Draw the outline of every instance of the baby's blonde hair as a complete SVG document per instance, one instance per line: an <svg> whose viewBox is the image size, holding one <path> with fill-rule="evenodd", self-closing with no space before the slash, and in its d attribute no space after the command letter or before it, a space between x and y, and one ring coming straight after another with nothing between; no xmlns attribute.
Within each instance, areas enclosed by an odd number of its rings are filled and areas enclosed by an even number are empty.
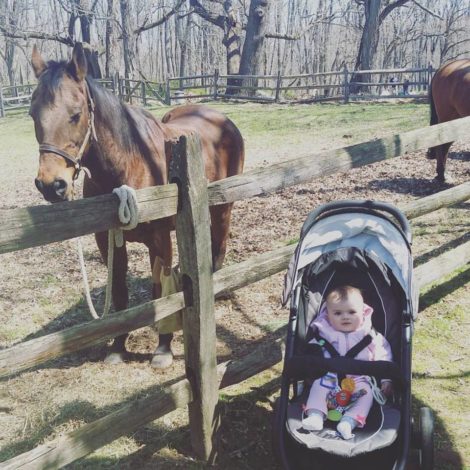
<svg viewBox="0 0 470 470"><path fill-rule="evenodd" d="M340 286L335 288L329 292L326 296L326 302L333 302L344 301L352 295L358 295L362 298L362 294L361 290L355 287L348 285Z"/></svg>

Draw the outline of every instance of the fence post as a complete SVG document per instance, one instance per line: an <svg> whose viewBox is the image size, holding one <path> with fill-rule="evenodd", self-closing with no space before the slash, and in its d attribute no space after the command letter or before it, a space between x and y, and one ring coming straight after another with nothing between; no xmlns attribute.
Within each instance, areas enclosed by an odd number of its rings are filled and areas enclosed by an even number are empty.
<svg viewBox="0 0 470 470"><path fill-rule="evenodd" d="M276 103L279 102L280 89L281 85L282 78L281 77L281 73L282 72L278 71L276 87L275 94L275 101Z"/></svg>
<svg viewBox="0 0 470 470"><path fill-rule="evenodd" d="M168 77L166 80L166 91L165 104L170 105L171 105L171 95L170 80Z"/></svg>
<svg viewBox="0 0 470 470"><path fill-rule="evenodd" d="M344 102L345 104L349 102L349 83L348 70L346 65L345 64L343 71L344 92Z"/></svg>
<svg viewBox="0 0 470 470"><path fill-rule="evenodd" d="M123 100L124 96L124 82L123 84L124 79L118 76L118 95L121 100Z"/></svg>
<svg viewBox="0 0 470 470"><path fill-rule="evenodd" d="M217 69L216 68L214 72L213 89L213 99L216 100L217 100L218 94L218 88L219 70Z"/></svg>
<svg viewBox="0 0 470 470"><path fill-rule="evenodd" d="M176 230L180 267L186 307L183 313L184 348L186 375L191 384L193 400L189 405L189 416L191 440L192 446L199 458L206 460L213 459L216 451L215 442L219 424L217 414L218 388L216 352L216 327L214 311L214 298L212 272L212 261L207 181L205 176L201 145L198 135L180 137L179 141L172 147L172 159L170 169L170 179L177 182L179 191L179 208L176 218Z"/></svg>
<svg viewBox="0 0 470 470"><path fill-rule="evenodd" d="M428 66L428 70L427 85L428 89L430 89L432 77L433 75L433 67L431 63Z"/></svg>
<svg viewBox="0 0 470 470"><path fill-rule="evenodd" d="M146 94L146 86L144 81L142 79L141 84L141 88L142 102L143 106L145 106L147 105Z"/></svg>
<svg viewBox="0 0 470 470"><path fill-rule="evenodd" d="M5 111L3 97L3 88L0 84L0 117L5 117Z"/></svg>

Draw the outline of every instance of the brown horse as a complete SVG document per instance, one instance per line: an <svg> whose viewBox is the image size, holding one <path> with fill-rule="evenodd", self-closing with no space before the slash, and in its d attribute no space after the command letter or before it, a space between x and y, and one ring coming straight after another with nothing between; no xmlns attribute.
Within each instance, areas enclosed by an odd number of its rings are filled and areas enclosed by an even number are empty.
<svg viewBox="0 0 470 470"><path fill-rule="evenodd" d="M168 183L168 173L170 157L167 143L180 136L195 131L200 135L207 179L213 181L242 173L244 161L244 144L240 132L230 120L218 112L202 106L182 106L167 113L160 122L143 109L121 103L112 93L99 86L87 76L87 66L82 46L78 44L74 47L71 62L45 62L35 47L32 56L32 64L38 83L32 97L30 113L33 119L40 153L38 175L34 183L47 201L56 202L72 199L73 182L82 166L88 169L92 177L85 176L83 192L84 197L110 193L115 188L125 184L136 189ZM161 271L168 275L172 264L172 247L170 232L174 227L173 217L137 226L134 230L126 231L125 241L144 243L148 247L153 281L153 299L161 296ZM211 219L212 260L215 271L221 267L225 256L232 204L210 207ZM128 290L126 284L128 261L125 243L122 248L116 248L114 257L112 298L116 312L128 307ZM173 358L171 347L172 333L160 330L159 343L152 360L152 365L158 368L169 367ZM126 334L114 339L106 360L111 363L124 361ZM107 233L96 233L95 238L103 258L107 259Z"/></svg>
<svg viewBox="0 0 470 470"><path fill-rule="evenodd" d="M466 59L456 60L444 65L437 70L431 82L430 93L430 98L431 114L430 125L441 123L449 121L470 115L470 60ZM443 182L450 182L451 178L445 174L445 169L448 152L452 143L446 143L429 149L428 154L428 158L437 159L437 180Z"/></svg>

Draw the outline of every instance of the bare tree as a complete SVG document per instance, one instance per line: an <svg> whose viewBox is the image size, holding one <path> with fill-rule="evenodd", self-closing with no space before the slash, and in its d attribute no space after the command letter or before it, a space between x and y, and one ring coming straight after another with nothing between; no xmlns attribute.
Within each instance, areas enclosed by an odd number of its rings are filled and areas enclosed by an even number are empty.
<svg viewBox="0 0 470 470"><path fill-rule="evenodd" d="M190 0L190 5L193 11L205 20L223 30L223 38L222 42L226 51L226 69L228 75L234 75L239 74L241 57L241 37L242 25L238 15L233 6L233 0L226 0L222 2L210 2L205 6L198 0ZM238 81L232 78L227 81L227 94L234 94Z"/></svg>
<svg viewBox="0 0 470 470"><path fill-rule="evenodd" d="M416 0L355 0L358 5L362 6L364 14L364 23L354 70L369 70L373 67L373 63L377 50L380 28L385 19L396 9L404 6L408 6L411 3L430 13L433 13ZM352 78L352 82L370 82L370 75L367 74L355 73ZM353 86L351 91L355 92L360 91L361 86Z"/></svg>
<svg viewBox="0 0 470 470"><path fill-rule="evenodd" d="M117 71L117 60L116 56L117 46L116 20L115 9L116 4L115 0L107 0L106 18L105 37L105 76L110 77L113 71Z"/></svg>
<svg viewBox="0 0 470 470"><path fill-rule="evenodd" d="M1 3L0 22L0 30L8 30L15 31L17 27L19 7L19 2L15 0L5 1ZM4 61L5 64L10 85L14 85L15 81L14 64L15 62L16 46L14 39L6 36L5 41L4 49L0 51L0 55Z"/></svg>

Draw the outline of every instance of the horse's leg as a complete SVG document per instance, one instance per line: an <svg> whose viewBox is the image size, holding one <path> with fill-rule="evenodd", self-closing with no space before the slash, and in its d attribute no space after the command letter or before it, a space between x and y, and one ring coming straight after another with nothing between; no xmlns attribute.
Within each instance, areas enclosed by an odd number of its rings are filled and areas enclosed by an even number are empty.
<svg viewBox="0 0 470 470"><path fill-rule="evenodd" d="M211 223L212 260L214 273L222 267L226 252L227 239L228 239L230 227L231 212L233 204L221 205L210 207Z"/></svg>
<svg viewBox="0 0 470 470"><path fill-rule="evenodd" d="M113 275L112 294L113 304L115 311L120 311L128 308L128 290L126 281L126 277L128 266L128 261L126 243L121 248L114 247L113 264ZM113 364L124 362L126 352L125 343L128 335L124 334L115 338L108 352L105 362ZM105 265L107 264L108 244L108 232L101 232L94 235Z"/></svg>
<svg viewBox="0 0 470 470"><path fill-rule="evenodd" d="M153 288L152 289L153 298L158 300L162 295L161 273L163 269L164 274L168 276L171 274L172 256L172 245L169 230L155 235L155 245L149 248L150 261L152 269ZM159 333L159 339L158 346L155 351L151 362L151 366L158 369L163 369L169 367L173 361L173 354L171 348L171 342L173 338L173 333L169 332Z"/></svg>
<svg viewBox="0 0 470 470"><path fill-rule="evenodd" d="M436 170L437 174L436 179L442 183L446 182L448 183L452 183L452 179L448 173L447 176L445 170L446 162L449 150L452 143L446 143L448 144L443 144L435 148L437 162L436 165Z"/></svg>

